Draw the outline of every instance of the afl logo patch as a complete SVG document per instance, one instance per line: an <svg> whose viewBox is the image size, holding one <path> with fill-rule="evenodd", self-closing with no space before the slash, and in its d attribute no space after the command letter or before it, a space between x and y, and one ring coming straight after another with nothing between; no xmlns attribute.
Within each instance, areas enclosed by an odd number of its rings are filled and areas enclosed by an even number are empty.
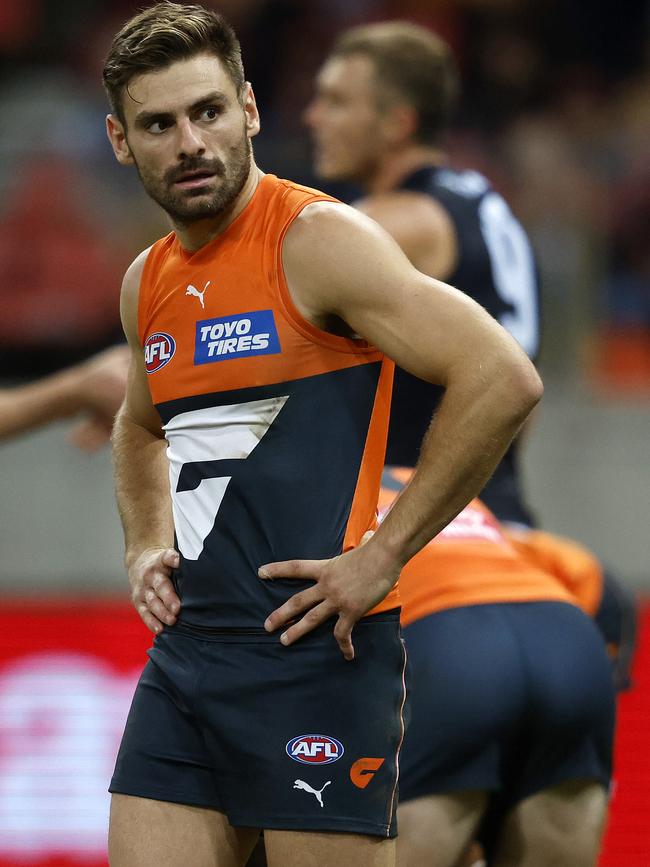
<svg viewBox="0 0 650 867"><path fill-rule="evenodd" d="M338 760L344 754L344 746L336 739L328 736L316 734L309 734L296 737L289 741L286 746L287 755L294 760L303 764L314 765L330 764Z"/></svg>
<svg viewBox="0 0 650 867"><path fill-rule="evenodd" d="M175 353L176 345L174 338L169 334L162 332L158 332L149 336L145 341L144 348L145 365L147 374L151 374L159 370L171 361Z"/></svg>

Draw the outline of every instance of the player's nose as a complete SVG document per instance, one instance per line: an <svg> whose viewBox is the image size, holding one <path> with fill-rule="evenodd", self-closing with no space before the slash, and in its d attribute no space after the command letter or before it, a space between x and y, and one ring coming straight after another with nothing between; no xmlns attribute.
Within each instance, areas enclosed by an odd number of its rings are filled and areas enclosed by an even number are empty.
<svg viewBox="0 0 650 867"><path fill-rule="evenodd" d="M180 157L198 156L204 153L206 148L202 138L200 132L190 119L186 118L181 121L177 124L178 136L178 140L177 145Z"/></svg>

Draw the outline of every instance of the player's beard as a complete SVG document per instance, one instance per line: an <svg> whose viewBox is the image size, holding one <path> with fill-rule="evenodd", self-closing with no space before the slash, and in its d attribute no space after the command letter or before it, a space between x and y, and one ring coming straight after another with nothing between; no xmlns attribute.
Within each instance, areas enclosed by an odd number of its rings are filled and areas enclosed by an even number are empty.
<svg viewBox="0 0 650 867"><path fill-rule="evenodd" d="M166 172L162 178L155 175L136 163L136 167L141 181L146 193L167 212L173 223L177 225L188 225L198 221L217 216L227 210L237 198L247 180L251 166L251 143L249 137L244 134L240 142L229 151L229 159L227 164L217 157L209 160L199 157L191 157ZM195 171L203 171L215 175L216 188L208 194L204 189L186 190L175 188L174 183L186 173Z"/></svg>

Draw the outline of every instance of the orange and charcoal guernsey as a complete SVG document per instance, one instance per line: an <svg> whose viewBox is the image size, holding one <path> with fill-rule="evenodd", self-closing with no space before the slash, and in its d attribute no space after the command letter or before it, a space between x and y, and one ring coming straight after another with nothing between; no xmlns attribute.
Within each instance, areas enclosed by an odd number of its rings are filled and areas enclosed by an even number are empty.
<svg viewBox="0 0 650 867"><path fill-rule="evenodd" d="M591 616L596 616L603 595L604 583L604 569L595 555L582 545L574 540L539 530L505 528L504 531L507 538L527 561L556 576L574 596L583 610Z"/></svg>
<svg viewBox="0 0 650 867"><path fill-rule="evenodd" d="M260 628L270 612L312 582L287 579L263 581L257 577L258 566L275 561L330 558L357 545L365 532L376 525L376 510L387 435L393 364L368 343L325 333L303 319L290 298L282 266L282 242L291 223L309 203L334 200L322 193L265 174L246 208L223 233L194 253L183 250L174 232L154 244L148 255L141 280L138 323L152 399L160 415L168 447L173 514L180 565L174 578L182 603L181 621L212 628ZM395 589L372 613L400 605Z"/></svg>
<svg viewBox="0 0 650 867"><path fill-rule="evenodd" d="M430 614L447 609L483 604L541 601L562 601L579 606L579 601L556 575L539 567L524 555L509 541L495 516L478 500L474 500L404 567L400 577L400 592L402 607L401 621L404 626ZM384 470L379 502L380 516L386 513L400 490L412 475L411 469L389 467Z"/></svg>

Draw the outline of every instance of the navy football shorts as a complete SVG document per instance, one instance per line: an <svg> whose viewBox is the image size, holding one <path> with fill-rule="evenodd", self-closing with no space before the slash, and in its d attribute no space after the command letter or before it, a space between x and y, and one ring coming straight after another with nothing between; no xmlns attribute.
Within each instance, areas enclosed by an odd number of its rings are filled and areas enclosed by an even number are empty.
<svg viewBox="0 0 650 867"><path fill-rule="evenodd" d="M178 625L157 636L135 693L110 788L111 792L210 808L226 813L231 825L275 829L351 832L386 837L396 836L395 818L398 756L403 735L404 675L405 660L397 610L364 618L354 627L355 660L345 661L332 635L333 620L288 648L281 646L278 634L269 635L262 630L198 630Z"/></svg>
<svg viewBox="0 0 650 867"><path fill-rule="evenodd" d="M505 809L543 789L570 780L595 780L607 786L610 779L615 708L611 670L602 639L591 620L578 608L561 601L478 605L437 612L413 623L403 630L409 661L407 681L411 706L410 719L400 759L400 801L432 794L476 790L498 793Z"/></svg>

